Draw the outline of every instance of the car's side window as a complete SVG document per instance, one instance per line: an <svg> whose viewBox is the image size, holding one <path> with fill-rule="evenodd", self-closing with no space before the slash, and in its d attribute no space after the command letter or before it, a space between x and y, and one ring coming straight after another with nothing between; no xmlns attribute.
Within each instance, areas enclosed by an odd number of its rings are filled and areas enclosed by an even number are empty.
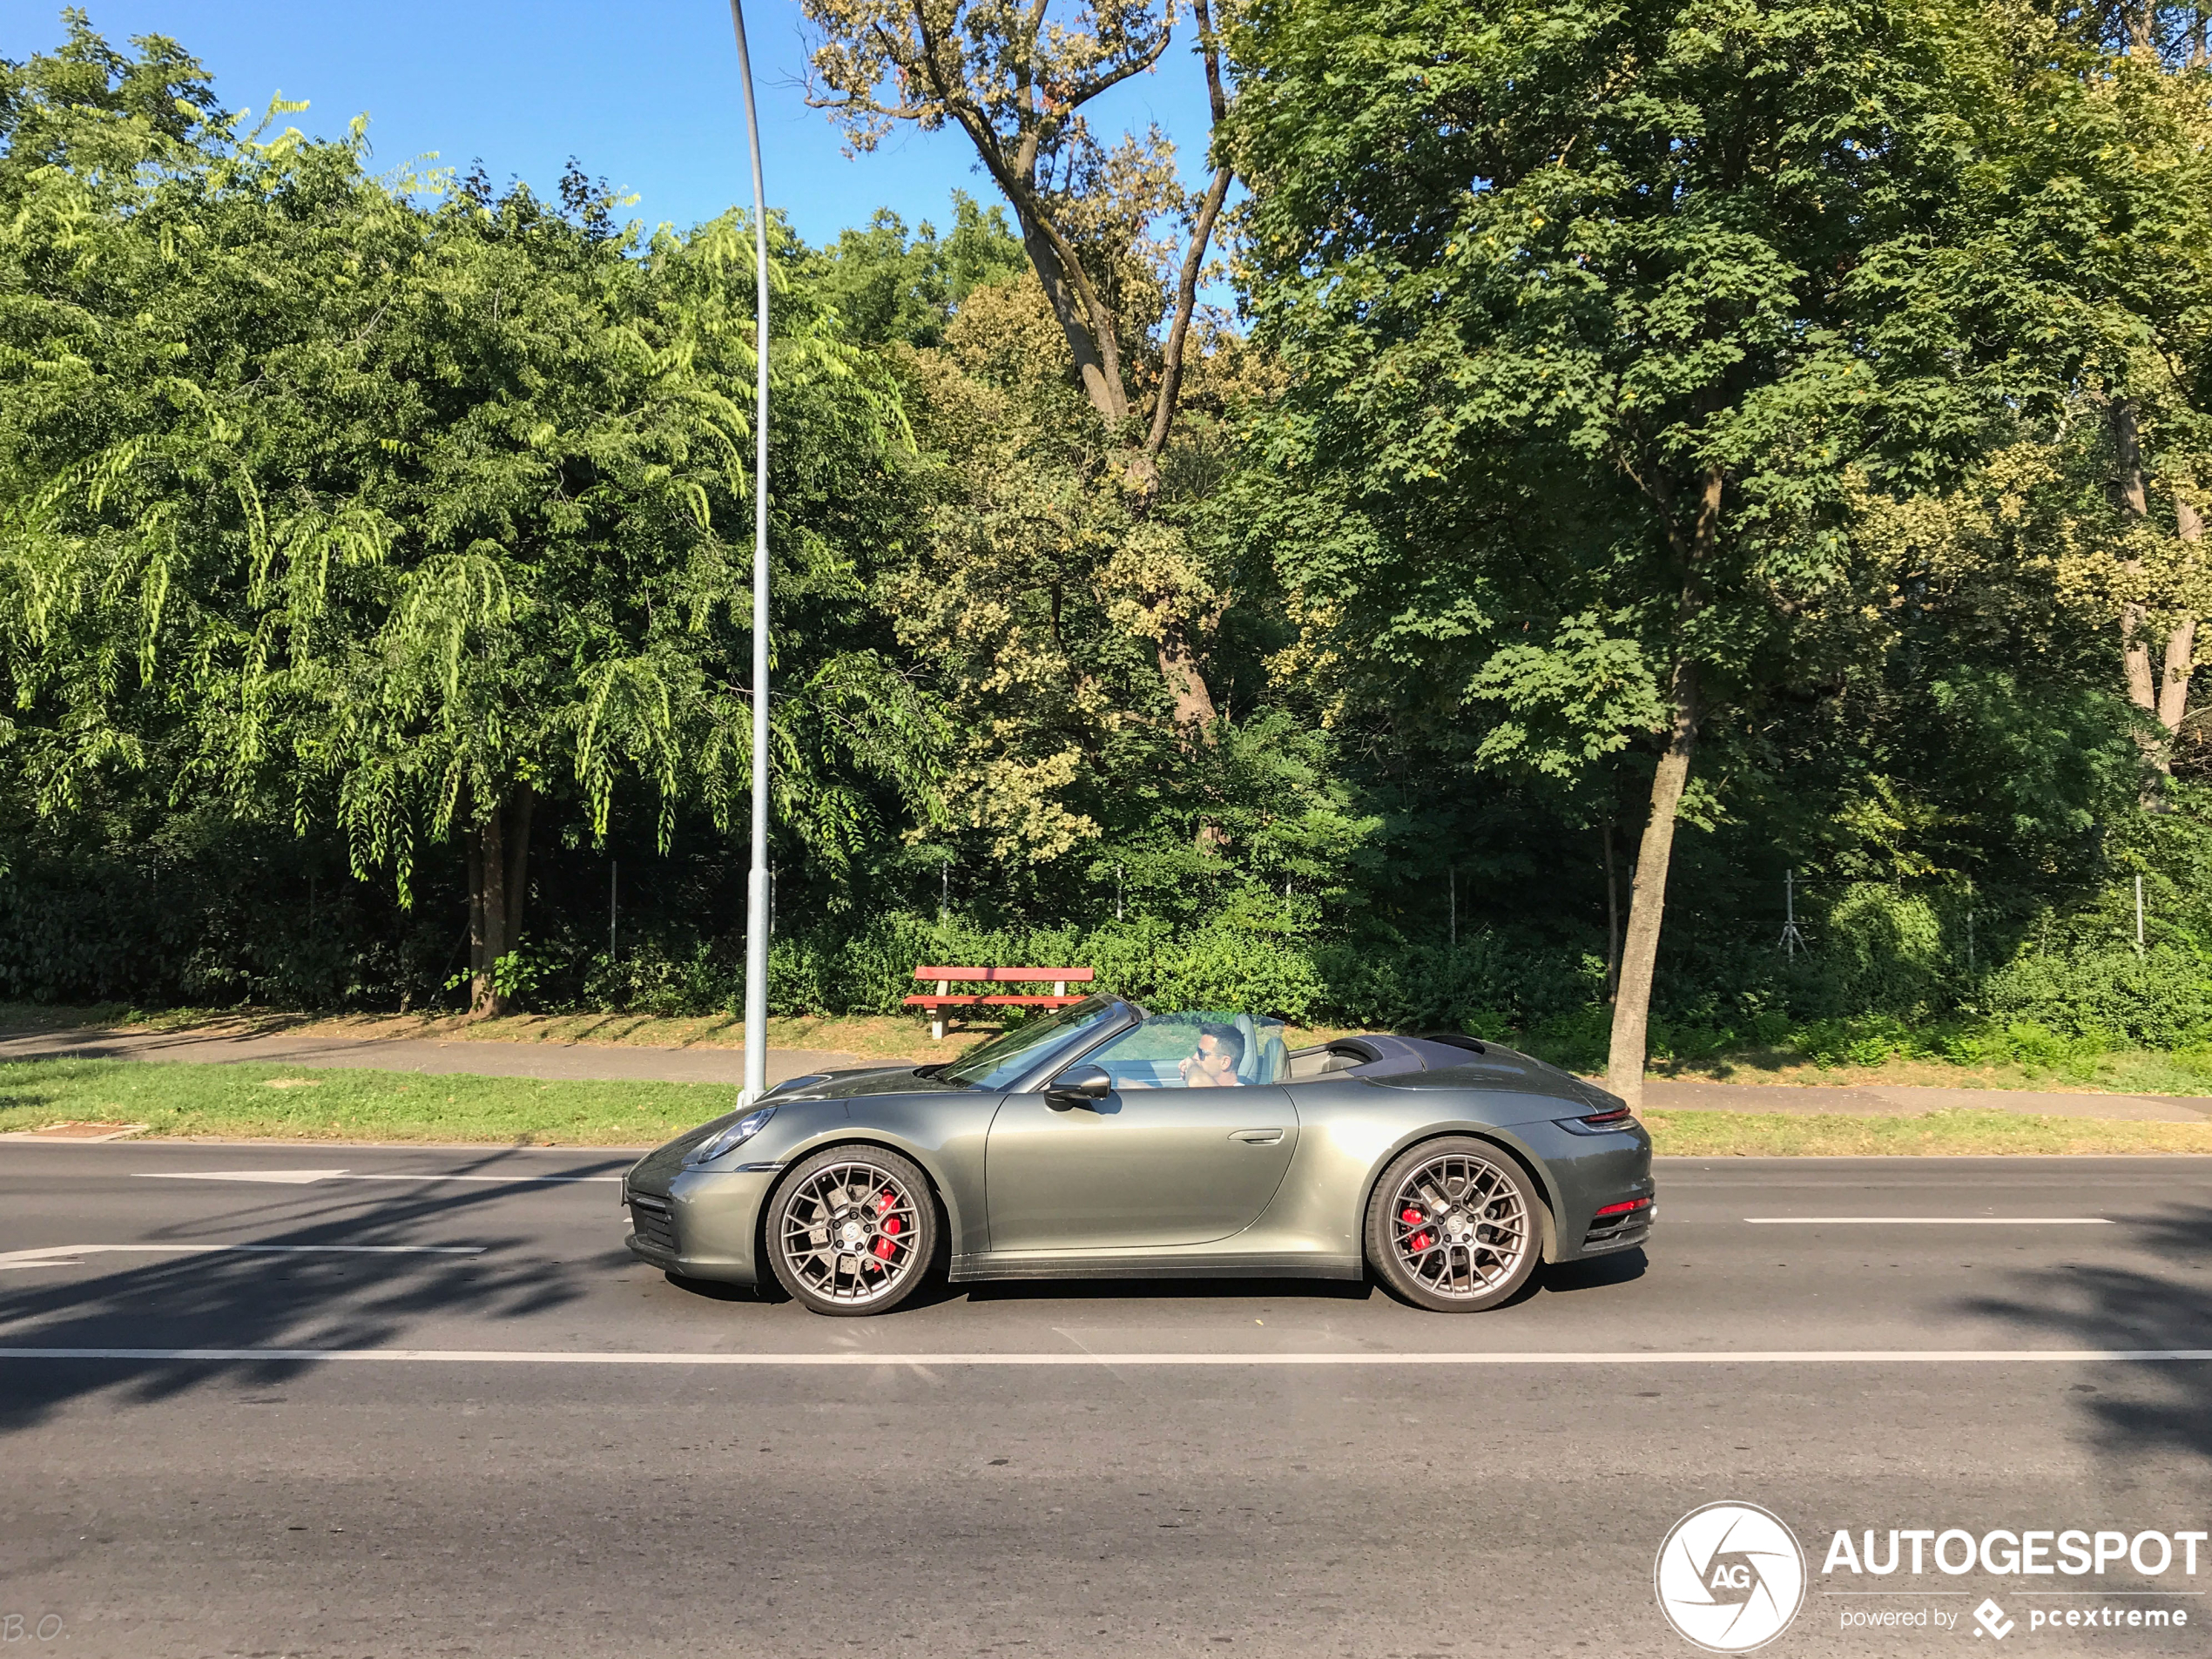
<svg viewBox="0 0 2212 1659"><path fill-rule="evenodd" d="M1277 1022L1238 1015L1191 1014L1150 1016L1084 1059L1106 1071L1116 1091L1238 1087L1278 1082L1287 1066Z"/></svg>

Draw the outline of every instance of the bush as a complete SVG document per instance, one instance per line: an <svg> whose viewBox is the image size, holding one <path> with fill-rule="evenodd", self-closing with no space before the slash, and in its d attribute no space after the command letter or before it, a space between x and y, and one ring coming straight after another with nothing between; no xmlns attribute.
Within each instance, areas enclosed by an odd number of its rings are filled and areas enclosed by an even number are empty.
<svg viewBox="0 0 2212 1659"><path fill-rule="evenodd" d="M1835 981L1841 1001L1851 1009L1922 1016L1951 1002L1951 969L1941 922L1928 896L1905 894L1885 884L1860 883L1850 887L1829 909L1824 933L1822 972Z"/></svg>
<svg viewBox="0 0 2212 1659"><path fill-rule="evenodd" d="M777 1015L881 1015L899 1012L918 965L1092 967L1097 987L1164 1010L1244 1008L1300 1022L1476 1029L1496 1037L1586 1008L1601 991L1602 964L1576 954L1479 934L1453 948L1397 941L1317 941L1309 928L1232 914L1184 932L1157 918L1094 927L986 929L957 916L941 921L907 914L881 915L851 934L821 928L775 940L770 956L770 1007ZM646 939L627 952L615 972L601 965L583 983L588 1000L667 1014L704 1013L741 1007L744 974L740 941L665 946Z"/></svg>
<svg viewBox="0 0 2212 1659"><path fill-rule="evenodd" d="M2212 1040L2212 975L2204 959L2182 946L2161 943L2140 956L2129 949L2086 949L2062 954L2023 954L1991 974L1981 989L1984 1010L1996 1023L2032 1025L2062 1036L2090 1040L2107 1046L2121 1042L2170 1049Z"/></svg>
<svg viewBox="0 0 2212 1659"><path fill-rule="evenodd" d="M2036 1021L2012 1021L2000 1023L1993 1022L1940 1035L1934 1042L1934 1049L1946 1060L1965 1065L2020 1064L2033 1068L2071 1069L2087 1066L2114 1045L2104 1033L2068 1037Z"/></svg>
<svg viewBox="0 0 2212 1659"><path fill-rule="evenodd" d="M1470 1030L1586 1070L1604 1064L1609 1031L1602 962L1587 935L1465 924L1457 945L1373 928L1346 935L1321 914L1256 889L1231 894L1195 927L1156 917L1084 925L988 927L970 918L881 911L863 922L782 914L770 959L770 1007L780 1015L896 1014L920 964L1091 967L1098 986L1165 1010L1241 1007L1308 1024ZM2014 953L1977 983L1967 978L1956 927L1928 897L1862 883L1807 922L1815 949L1788 958L1763 929L1703 923L1687 908L1671 914L1649 1023L1653 1058L1682 1062L1750 1049L1794 1049L1823 1064L1878 1064L1892 1055L2064 1068L2118 1045L2173 1050L2212 1044L2212 959L2178 923L2144 957L2112 941L2110 916L1984 924L1983 951ZM424 866L412 910L399 908L382 883L352 880L340 847L211 814L172 816L157 833L79 846L25 835L0 841L0 997L52 1002L378 1008L457 1001L449 982L466 959L457 862ZM602 855L552 844L532 864L539 873L524 945L504 971L542 1008L624 1008L673 1015L734 1011L744 1005L741 890L724 860L705 856L655 866L651 882L624 879L620 954L608 957Z"/></svg>

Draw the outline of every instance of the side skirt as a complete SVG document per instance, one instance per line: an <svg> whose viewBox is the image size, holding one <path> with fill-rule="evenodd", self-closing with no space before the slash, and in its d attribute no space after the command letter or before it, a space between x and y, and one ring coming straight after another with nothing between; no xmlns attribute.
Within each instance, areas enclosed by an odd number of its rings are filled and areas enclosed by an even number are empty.
<svg viewBox="0 0 2212 1659"><path fill-rule="evenodd" d="M1200 1257L1148 1255L1109 1256L1022 1256L982 1253L953 1257L947 1275L952 1283L988 1279L1291 1278L1356 1280L1365 1276L1365 1263L1360 1257L1312 1254L1220 1254Z"/></svg>

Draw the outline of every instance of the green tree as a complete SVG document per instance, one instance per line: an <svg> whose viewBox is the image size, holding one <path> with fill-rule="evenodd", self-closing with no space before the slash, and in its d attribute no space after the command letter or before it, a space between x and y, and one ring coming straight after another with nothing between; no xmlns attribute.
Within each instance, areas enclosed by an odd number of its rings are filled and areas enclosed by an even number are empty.
<svg viewBox="0 0 2212 1659"><path fill-rule="evenodd" d="M2204 13L2192 9L2131 4L2077 10L2015 3L1992 6L1959 117L1972 127L1976 165L1963 172L1939 256L1917 275L1921 293L1959 319L1959 351L2002 381L2027 437L2053 452L2043 493L2066 498L2058 577L2067 597L2115 634L2120 681L2137 710L2148 768L2166 773L2188 709L2199 622L2212 608L2203 522L2212 484L2212 78L2202 53Z"/></svg>
<svg viewBox="0 0 2212 1659"><path fill-rule="evenodd" d="M879 210L865 228L846 230L806 264L818 272L825 301L842 320L851 339L878 344L897 341L921 347L941 347L952 316L974 289L1013 280L1027 267L1021 241L1005 226L1003 208L984 209L964 192L954 191L954 228L941 239L931 221L922 220L910 236L903 219L889 208Z"/></svg>
<svg viewBox="0 0 2212 1659"><path fill-rule="evenodd" d="M1845 535L1849 469L1939 451L1984 421L1971 398L1916 408L1885 401L1871 356L1918 345L1876 279L1924 235L1947 182L1946 43L1921 12L1892 4L1647 3L1529 9L1423 1L1263 0L1234 44L1242 91L1231 154L1254 189L1251 304L1291 376L1293 458L1359 514L1380 555L1393 590L1448 590L1446 612L1400 624L1443 634L1471 667L1455 695L1491 715L1480 758L1565 776L1656 736L1613 1016L1610 1086L1636 1100L1677 818L1711 808L1692 776L1699 747L1783 687L1830 672L1869 642L1856 623L1876 586Z"/></svg>
<svg viewBox="0 0 2212 1659"><path fill-rule="evenodd" d="M1217 155L1203 192L1186 192L1176 176L1173 145L1157 127L1107 147L1089 128L1094 101L1156 65L1172 43L1177 8L1170 0L1098 0L1087 10L1055 11L1049 0L804 0L803 12L819 32L809 98L832 113L857 150L871 149L899 125L958 127L1015 212L1029 262L1063 340L1068 362L1106 439L1109 481L1128 489L1135 517L1143 519L1161 491L1163 459L1181 406L1189 358L1204 344L1198 288L1233 176ZM1181 727L1197 732L1211 726L1217 713L1197 650L1193 592L1207 587L1178 537L1153 536L1124 561ZM1213 125L1226 120L1231 96L1210 0L1195 0L1196 49L1204 65ZM1158 227L1173 220L1182 225L1179 244L1161 239Z"/></svg>
<svg viewBox="0 0 2212 1659"><path fill-rule="evenodd" d="M388 865L406 892L419 839L462 838L469 872L472 1001L489 1012L506 1001L500 964L519 941L533 824L541 799L564 800L601 830L617 783L635 777L660 799L664 837L679 802L698 801L724 826L748 781L743 562L751 437L742 392L752 376L750 266L734 219L641 245L572 174L572 210L432 178L387 187L367 176L361 135L324 145L208 115L181 129L133 84L152 75L197 87L199 73L168 42L143 42L135 64L110 53L80 23L60 63L33 62L10 83L10 158L35 138L43 165L9 172L0 209L1 369L10 609L25 620L9 661L44 806L65 810L87 772L161 755L177 788L206 783L246 811L335 818L361 869ZM938 728L929 708L879 645L848 537L872 528L850 503L882 495L895 466L896 395L813 295L788 287L776 362L788 438L774 482L784 689L777 719L779 820L823 860L847 859L883 787L926 815Z"/></svg>

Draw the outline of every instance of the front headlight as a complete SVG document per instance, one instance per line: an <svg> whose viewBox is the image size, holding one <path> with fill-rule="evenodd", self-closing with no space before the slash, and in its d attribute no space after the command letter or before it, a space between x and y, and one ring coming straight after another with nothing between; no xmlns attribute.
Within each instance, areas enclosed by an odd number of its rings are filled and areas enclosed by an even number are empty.
<svg viewBox="0 0 2212 1659"><path fill-rule="evenodd" d="M775 1114L775 1107L761 1107L745 1114L718 1134L700 1143L686 1155L685 1163L694 1166L712 1161L737 1148L759 1132Z"/></svg>

